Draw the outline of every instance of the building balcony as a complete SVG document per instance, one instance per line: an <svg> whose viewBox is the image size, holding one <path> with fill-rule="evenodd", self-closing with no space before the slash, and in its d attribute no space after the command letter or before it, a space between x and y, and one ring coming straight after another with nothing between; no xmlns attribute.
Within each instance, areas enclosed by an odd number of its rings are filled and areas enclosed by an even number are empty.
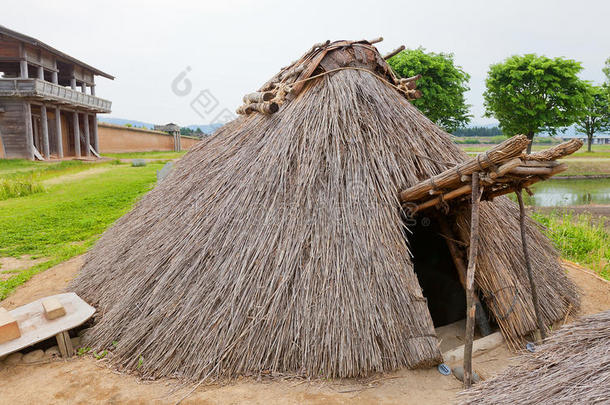
<svg viewBox="0 0 610 405"><path fill-rule="evenodd" d="M95 96L86 94L76 90L49 82L43 80L30 78L26 79L20 78L2 78L0 81L0 96L9 97L21 97L46 101L56 104L77 107L89 111L99 113L110 113L112 102Z"/></svg>

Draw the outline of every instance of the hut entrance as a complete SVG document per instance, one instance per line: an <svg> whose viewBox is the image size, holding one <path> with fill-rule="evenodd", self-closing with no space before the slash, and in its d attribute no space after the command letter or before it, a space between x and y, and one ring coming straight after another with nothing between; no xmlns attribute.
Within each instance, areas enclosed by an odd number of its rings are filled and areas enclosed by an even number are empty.
<svg viewBox="0 0 610 405"><path fill-rule="evenodd" d="M443 326L465 318L466 308L466 297L464 289L460 282L459 275L446 242L442 235L439 222L433 217L422 221L419 217L414 226L409 226L410 233L406 235L409 247L413 257L414 270L417 276L419 283L428 302L428 307L435 327Z"/></svg>

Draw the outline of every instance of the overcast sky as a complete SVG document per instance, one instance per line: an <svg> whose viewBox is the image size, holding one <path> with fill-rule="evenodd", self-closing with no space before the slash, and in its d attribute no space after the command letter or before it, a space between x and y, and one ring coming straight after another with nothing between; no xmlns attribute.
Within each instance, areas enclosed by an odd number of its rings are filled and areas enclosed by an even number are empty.
<svg viewBox="0 0 610 405"><path fill-rule="evenodd" d="M0 24L36 38L117 77L114 81L98 78L97 95L114 102L111 116L155 123L208 124L224 107L234 112L244 94L254 91L282 67L299 57L314 43L330 39L371 39L382 35L385 40L377 46L383 54L403 44L410 48L423 47L430 51L454 53L456 63L472 76L467 97L476 124L493 122L482 117L484 82L490 64L498 62L513 54L536 53L551 57L562 56L581 61L584 68L581 76L596 83L603 81L601 69L610 52L610 0L554 1L527 0L497 1L329 1L258 1L232 0L202 1L76 1L21 0L3 3ZM209 113L191 108L191 102L207 89L220 103ZM182 80L178 87L184 95L172 91L172 81L188 67L190 71L186 75L192 86L189 93Z"/></svg>

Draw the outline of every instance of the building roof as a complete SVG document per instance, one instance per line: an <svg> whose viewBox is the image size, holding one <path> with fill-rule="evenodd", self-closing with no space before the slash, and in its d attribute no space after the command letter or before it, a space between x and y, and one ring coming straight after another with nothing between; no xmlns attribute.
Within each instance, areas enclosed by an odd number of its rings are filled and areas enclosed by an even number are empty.
<svg viewBox="0 0 610 405"><path fill-rule="evenodd" d="M114 80L114 76L111 75L93 67L48 45L32 37L14 31L0 24L0 34L2 34L15 39L43 49L59 57L86 68L86 69L90 70L95 74L109 79Z"/></svg>

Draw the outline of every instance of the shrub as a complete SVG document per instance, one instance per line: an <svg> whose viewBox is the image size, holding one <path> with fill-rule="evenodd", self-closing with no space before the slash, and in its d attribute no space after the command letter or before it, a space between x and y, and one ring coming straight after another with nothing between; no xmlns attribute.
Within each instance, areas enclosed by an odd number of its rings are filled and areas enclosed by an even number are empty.
<svg viewBox="0 0 610 405"><path fill-rule="evenodd" d="M44 187L39 183L30 177L28 178L6 179L0 179L0 200L5 200L11 198L21 197L37 193L44 192Z"/></svg>

